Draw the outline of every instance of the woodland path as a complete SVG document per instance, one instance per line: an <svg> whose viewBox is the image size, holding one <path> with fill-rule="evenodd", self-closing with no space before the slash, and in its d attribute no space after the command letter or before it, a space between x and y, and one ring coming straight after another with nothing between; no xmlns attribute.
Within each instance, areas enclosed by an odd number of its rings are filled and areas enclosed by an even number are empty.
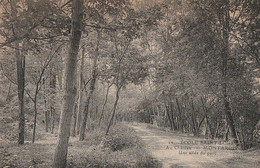
<svg viewBox="0 0 260 168"><path fill-rule="evenodd" d="M238 168L238 167L245 168L255 168L260 166L260 163L257 158L260 154L259 150L255 152L251 152L249 157L248 153L237 150L227 150L220 147L233 147L230 145L208 145L204 144L205 142L209 142L210 140L196 138L175 132L171 132L159 129L153 126L144 124L135 123L128 125L135 130L138 136L142 139L145 144L147 150L151 153L152 157L162 163L164 168L178 168L182 167L186 168L227 168L231 167ZM205 147L211 147L215 147L219 146L222 150L210 149L205 149Z"/></svg>

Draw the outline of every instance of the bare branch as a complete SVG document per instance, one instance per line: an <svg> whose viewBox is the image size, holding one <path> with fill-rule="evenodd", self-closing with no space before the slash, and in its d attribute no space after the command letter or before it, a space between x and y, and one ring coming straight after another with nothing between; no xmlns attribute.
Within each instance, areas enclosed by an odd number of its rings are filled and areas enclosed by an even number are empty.
<svg viewBox="0 0 260 168"><path fill-rule="evenodd" d="M35 102L34 98L32 97L27 89L24 89L29 98L34 102Z"/></svg>

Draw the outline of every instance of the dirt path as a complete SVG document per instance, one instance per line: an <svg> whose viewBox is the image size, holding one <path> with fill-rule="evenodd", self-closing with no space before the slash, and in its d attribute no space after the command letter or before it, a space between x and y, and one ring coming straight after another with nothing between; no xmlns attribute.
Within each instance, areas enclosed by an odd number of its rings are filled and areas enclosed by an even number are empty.
<svg viewBox="0 0 260 168"><path fill-rule="evenodd" d="M259 166L259 161L258 163L257 158L249 157L252 159L248 161L248 158L242 158L243 155L240 150L230 150L231 145L223 144L204 144L209 142L211 140L200 139L179 134L165 131L143 124L132 124L129 126L136 130L137 134L144 142L148 151L151 152L152 156L163 164L163 167L167 168L170 167L178 168L182 167L201 168L211 168L242 167L254 168ZM236 161L237 158L240 161ZM229 147L229 149L225 148Z"/></svg>

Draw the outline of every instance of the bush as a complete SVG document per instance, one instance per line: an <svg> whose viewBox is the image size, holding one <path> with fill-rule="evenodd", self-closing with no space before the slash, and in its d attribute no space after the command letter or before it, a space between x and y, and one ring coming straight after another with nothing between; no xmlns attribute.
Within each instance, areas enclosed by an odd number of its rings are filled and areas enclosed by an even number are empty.
<svg viewBox="0 0 260 168"><path fill-rule="evenodd" d="M139 139L135 136L134 135L134 130L131 129L125 126L121 125L117 125L112 129L110 134L104 138L103 145L104 147L109 148L113 151L116 151L124 149L133 147L139 145L138 140Z"/></svg>

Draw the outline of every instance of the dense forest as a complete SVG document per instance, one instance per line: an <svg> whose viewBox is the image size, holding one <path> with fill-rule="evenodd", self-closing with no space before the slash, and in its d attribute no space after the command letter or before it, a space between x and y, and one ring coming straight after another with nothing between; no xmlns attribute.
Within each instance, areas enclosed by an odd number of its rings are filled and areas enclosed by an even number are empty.
<svg viewBox="0 0 260 168"><path fill-rule="evenodd" d="M117 0L0 0L0 110L0 140L6 142L15 142L22 146L27 142L36 143L45 133L58 137L53 155L53 168L66 167L70 136L78 141L88 141L88 136L91 131L99 129L103 138L115 133L119 122L140 122L147 123L168 129L174 132L187 133L192 136L230 141L243 150L259 145L260 131L260 90L259 23L260 1L255 0Z"/></svg>

